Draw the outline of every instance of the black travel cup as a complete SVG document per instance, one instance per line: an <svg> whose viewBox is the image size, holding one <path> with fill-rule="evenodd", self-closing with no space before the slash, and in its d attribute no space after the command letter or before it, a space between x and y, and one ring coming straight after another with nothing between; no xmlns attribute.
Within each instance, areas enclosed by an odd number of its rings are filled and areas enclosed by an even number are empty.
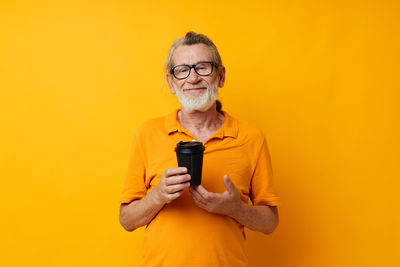
<svg viewBox="0 0 400 267"><path fill-rule="evenodd" d="M186 167L188 171L187 173L191 175L190 186L196 186L201 184L202 169L203 159L203 153L205 149L201 142L194 142L196 141L188 142L182 142L182 141L177 144L175 150L177 155L178 167Z"/></svg>

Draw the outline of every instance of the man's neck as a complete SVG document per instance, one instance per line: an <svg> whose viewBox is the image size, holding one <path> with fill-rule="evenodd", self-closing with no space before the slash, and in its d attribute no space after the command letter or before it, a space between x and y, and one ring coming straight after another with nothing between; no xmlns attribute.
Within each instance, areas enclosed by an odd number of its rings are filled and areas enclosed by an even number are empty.
<svg viewBox="0 0 400 267"><path fill-rule="evenodd" d="M191 113L187 112L182 108L178 113L178 120L182 126L183 126L187 129L192 132L196 132L197 133L205 131L210 131L214 132L219 129L222 125L224 121L224 116L216 110L216 104L215 102L211 108L204 112L196 111Z"/></svg>

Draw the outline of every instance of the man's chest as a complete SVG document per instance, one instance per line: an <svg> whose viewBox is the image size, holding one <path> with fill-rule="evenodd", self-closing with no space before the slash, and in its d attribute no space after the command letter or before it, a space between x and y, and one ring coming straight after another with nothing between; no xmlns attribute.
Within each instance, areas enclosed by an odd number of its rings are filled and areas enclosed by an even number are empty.
<svg viewBox="0 0 400 267"><path fill-rule="evenodd" d="M222 192L226 190L223 181L223 177L226 173L238 189L242 196L249 195L252 175L255 167L254 156L250 154L254 153L244 146L235 143L233 139L228 138L223 140L215 140L205 144L205 150L203 158L202 185L208 190L212 192ZM161 178L162 173L169 168L177 167L178 165L174 148L178 140L173 139L167 142L158 150L153 152L146 157L146 169L145 182L147 187L150 188L158 184ZM191 141L189 140L181 140L184 141Z"/></svg>

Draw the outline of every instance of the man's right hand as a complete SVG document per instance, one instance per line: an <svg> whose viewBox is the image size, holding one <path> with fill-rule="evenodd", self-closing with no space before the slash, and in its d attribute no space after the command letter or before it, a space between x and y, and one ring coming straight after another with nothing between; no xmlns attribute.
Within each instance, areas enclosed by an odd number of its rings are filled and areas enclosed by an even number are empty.
<svg viewBox="0 0 400 267"><path fill-rule="evenodd" d="M155 197L160 204L165 204L169 203L183 194L184 190L190 186L190 182L191 178L189 174L187 174L187 167L179 167L177 168L169 168L162 174L160 183L154 188L155 193Z"/></svg>
<svg viewBox="0 0 400 267"><path fill-rule="evenodd" d="M132 231L139 227L149 224L154 217L164 205L172 201L182 195L185 189L189 187L191 178L185 167L180 167L176 168L169 168L162 174L160 183L152 189L144 198L130 202L129 204L121 204L120 213L120 224L128 231Z"/></svg>

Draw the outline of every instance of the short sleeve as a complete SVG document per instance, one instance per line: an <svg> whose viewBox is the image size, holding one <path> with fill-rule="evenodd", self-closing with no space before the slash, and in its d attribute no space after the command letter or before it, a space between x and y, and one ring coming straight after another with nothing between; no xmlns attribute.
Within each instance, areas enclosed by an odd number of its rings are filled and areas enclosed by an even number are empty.
<svg viewBox="0 0 400 267"><path fill-rule="evenodd" d="M138 129L134 135L132 147L131 148L128 169L123 187L122 193L120 199L120 203L128 203L134 200L143 198L147 194L147 189L145 185L145 171L146 169L144 155L142 148L141 149L142 142L140 142L140 135Z"/></svg>
<svg viewBox="0 0 400 267"><path fill-rule="evenodd" d="M273 175L270 156L268 148L267 143L264 136L263 141L258 157L254 172L251 183L251 197L254 205L262 205L277 206L279 203L279 198L273 183Z"/></svg>

